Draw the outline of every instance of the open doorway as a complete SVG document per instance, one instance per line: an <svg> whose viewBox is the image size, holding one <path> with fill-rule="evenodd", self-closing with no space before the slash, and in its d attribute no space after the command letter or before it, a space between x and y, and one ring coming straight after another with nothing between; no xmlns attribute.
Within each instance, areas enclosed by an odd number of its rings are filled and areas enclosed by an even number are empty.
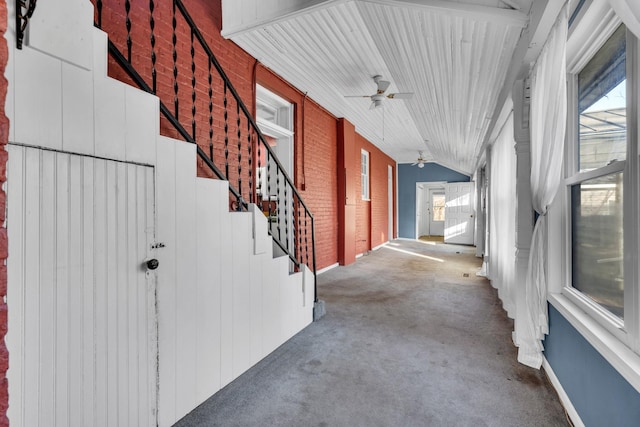
<svg viewBox="0 0 640 427"><path fill-rule="evenodd" d="M294 170L294 105L288 101L265 88L256 84L256 121L263 135L285 172L293 182ZM256 169L256 175L258 179L256 191L259 203L261 202L263 211L268 212L270 225L271 233L281 244L287 247L294 247L293 218L293 209L286 209L292 205L292 192L287 190L287 182L277 169L276 160L262 152L259 165ZM273 249L280 253L280 249L276 245Z"/></svg>
<svg viewBox="0 0 640 427"><path fill-rule="evenodd" d="M439 237L444 236L445 212L446 193L445 192L445 182L417 182L416 187L416 239L423 237Z"/></svg>

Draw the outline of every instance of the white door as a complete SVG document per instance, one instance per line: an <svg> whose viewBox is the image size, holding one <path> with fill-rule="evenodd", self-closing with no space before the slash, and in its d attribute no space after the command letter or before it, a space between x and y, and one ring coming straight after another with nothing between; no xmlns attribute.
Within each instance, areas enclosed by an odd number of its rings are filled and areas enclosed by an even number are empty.
<svg viewBox="0 0 640 427"><path fill-rule="evenodd" d="M9 418L12 426L156 426L157 375L156 273L146 269L146 261L153 255L151 247L154 237L154 173L151 167L19 146L9 145L7 221L9 235L8 282L7 298L9 309L7 341L9 352Z"/></svg>
<svg viewBox="0 0 640 427"><path fill-rule="evenodd" d="M464 182L462 183L450 183L445 186L446 201L445 214L445 224L444 237L445 243L464 244L473 244L474 240L474 226L475 222L474 213L474 182Z"/></svg>
<svg viewBox="0 0 640 427"><path fill-rule="evenodd" d="M429 189L429 209L428 213L429 229L429 236L444 236L445 214L445 206L446 198L444 188L437 189Z"/></svg>

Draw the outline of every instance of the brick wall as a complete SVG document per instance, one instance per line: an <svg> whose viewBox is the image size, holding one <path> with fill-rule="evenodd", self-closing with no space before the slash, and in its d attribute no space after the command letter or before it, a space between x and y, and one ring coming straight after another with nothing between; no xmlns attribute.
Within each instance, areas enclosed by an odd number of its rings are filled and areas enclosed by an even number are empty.
<svg viewBox="0 0 640 427"><path fill-rule="evenodd" d="M7 330L7 306L5 302L7 287L7 281L6 260L8 252L7 231L3 225L0 229L0 426L4 427L10 425L6 416L8 405L8 386L6 376L8 365L8 352L4 340ZM0 144L0 185L6 181L6 175L7 153L4 148L8 142L9 122L5 114L5 103L8 84L4 74L8 59L8 50L5 38L1 36L0 41ZM0 0L0 34L5 34L7 27L7 8L6 1ZM5 217L6 193L0 188L0 224L4 224Z"/></svg>

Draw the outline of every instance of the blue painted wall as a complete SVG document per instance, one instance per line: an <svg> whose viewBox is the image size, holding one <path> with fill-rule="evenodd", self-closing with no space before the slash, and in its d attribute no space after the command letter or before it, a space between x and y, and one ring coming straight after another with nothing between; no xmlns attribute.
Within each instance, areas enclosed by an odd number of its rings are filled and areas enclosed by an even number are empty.
<svg viewBox="0 0 640 427"><path fill-rule="evenodd" d="M598 426L635 427L640 426L640 395L581 335L553 306L549 305L549 324L550 332L545 341L545 355L553 370L582 420L586 426Z"/></svg>
<svg viewBox="0 0 640 427"><path fill-rule="evenodd" d="M449 182L466 182L470 181L470 177L459 173L450 169L434 163L426 163L422 169L408 164L398 164L398 237L416 239L415 233L416 209L416 182L436 182L440 181Z"/></svg>

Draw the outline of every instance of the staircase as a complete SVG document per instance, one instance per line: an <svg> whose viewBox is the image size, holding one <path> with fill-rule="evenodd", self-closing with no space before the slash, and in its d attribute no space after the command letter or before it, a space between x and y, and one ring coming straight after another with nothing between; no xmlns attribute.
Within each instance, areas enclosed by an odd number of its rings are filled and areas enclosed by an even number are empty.
<svg viewBox="0 0 640 427"><path fill-rule="evenodd" d="M112 75L158 97L160 101L161 127L163 134L195 144L198 158L198 175L229 181L230 210L247 211L250 203L256 203L270 220L269 233L272 237L276 252L290 257L290 272L298 271L304 263L316 274L315 251L314 218L291 178L287 173L258 127L251 113L236 90L182 1L172 0L169 11L169 1L150 1L147 9L127 0L95 0L95 25L109 34L109 52L113 66L110 70ZM171 33L165 22L156 21L157 15L165 19L171 16Z"/></svg>
<svg viewBox="0 0 640 427"><path fill-rule="evenodd" d="M62 3L40 2L24 49L15 50L15 27L6 33L11 50L7 114L11 121L7 190L9 244L8 277L9 416L11 425L48 426L125 425L171 425L312 322L315 293L315 266L313 250L313 218L251 119L226 82L219 93L227 94L225 130L211 138L211 156L195 141L200 135L199 124L185 132L180 105L170 114L159 94L147 93L107 76L107 58L118 55L105 33L93 27L85 0L68 0ZM145 196L153 208L144 210L146 225L141 229L127 228L126 200L119 182L128 184L132 202ZM263 213L253 169L269 172L267 192L281 208ZM153 172L136 187L129 171L139 167ZM138 233L144 241L120 250L120 237ZM122 349L133 344L142 345L145 352L126 355ZM100 165L106 176L98 181L87 165ZM157 271L140 268L151 257L160 261ZM125 321L140 322L141 331L134 336ZM129 291L141 292L143 297L135 301L127 296ZM80 48L60 42L69 38L80 42ZM167 136L166 124L172 124L176 138ZM122 181L109 181L116 172L121 171ZM210 180L209 173L224 176ZM22 178L39 176L40 180Z"/></svg>

